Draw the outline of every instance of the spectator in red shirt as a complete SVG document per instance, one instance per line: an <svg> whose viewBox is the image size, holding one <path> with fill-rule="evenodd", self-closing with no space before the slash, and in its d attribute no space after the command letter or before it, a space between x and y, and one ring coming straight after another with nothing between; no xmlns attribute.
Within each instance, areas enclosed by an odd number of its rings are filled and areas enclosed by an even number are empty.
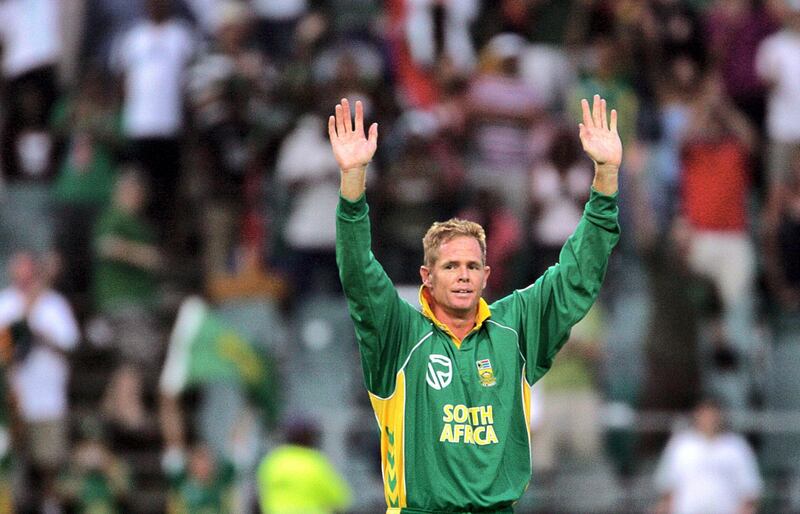
<svg viewBox="0 0 800 514"><path fill-rule="evenodd" d="M734 107L722 90L722 82L716 74L705 79L704 86L692 108L689 125L682 149L682 170L681 181L682 209L691 232L687 257L690 268L699 275L707 277L714 286L721 300L722 308L721 338L741 352L750 351L752 345L753 291L755 268L755 255L747 224L747 202L750 191L750 156L756 145L756 136L753 128L743 114Z"/></svg>

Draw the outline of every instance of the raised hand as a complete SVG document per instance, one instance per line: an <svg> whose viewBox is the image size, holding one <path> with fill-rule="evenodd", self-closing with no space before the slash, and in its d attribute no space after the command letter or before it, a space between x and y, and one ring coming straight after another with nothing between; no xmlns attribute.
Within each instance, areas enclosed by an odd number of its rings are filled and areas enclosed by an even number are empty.
<svg viewBox="0 0 800 514"><path fill-rule="evenodd" d="M599 166L620 167L622 154L622 145L617 130L617 111L612 109L610 115L610 124L606 112L606 99L601 99L599 95L594 95L591 111L587 99L581 101L583 122L579 124L581 142L584 150L591 159Z"/></svg>
<svg viewBox="0 0 800 514"><path fill-rule="evenodd" d="M330 141L335 158L340 168L344 173L353 170L363 170L373 158L377 147L378 130L377 123L370 125L368 137L364 135L364 123L363 106L360 101L356 101L355 112L355 125L352 124L350 107L347 99L343 99L335 108L335 116L330 116L328 122L328 129Z"/></svg>

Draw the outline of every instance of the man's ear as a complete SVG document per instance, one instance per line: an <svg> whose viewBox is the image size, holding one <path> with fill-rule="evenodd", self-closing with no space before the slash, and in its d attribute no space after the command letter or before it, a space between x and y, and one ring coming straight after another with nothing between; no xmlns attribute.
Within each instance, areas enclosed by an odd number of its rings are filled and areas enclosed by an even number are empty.
<svg viewBox="0 0 800 514"><path fill-rule="evenodd" d="M491 270L490 266L485 266L485 273L483 283L483 289L485 289L487 285L489 276L490 276Z"/></svg>
<svg viewBox="0 0 800 514"><path fill-rule="evenodd" d="M423 286L428 287L432 287L430 282L431 276L430 269L423 265L420 268L420 275Z"/></svg>

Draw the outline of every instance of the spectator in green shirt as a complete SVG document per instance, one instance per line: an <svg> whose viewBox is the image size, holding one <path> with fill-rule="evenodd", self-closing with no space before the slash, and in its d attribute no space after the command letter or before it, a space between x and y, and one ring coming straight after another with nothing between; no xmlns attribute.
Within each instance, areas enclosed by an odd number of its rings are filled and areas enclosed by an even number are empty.
<svg viewBox="0 0 800 514"><path fill-rule="evenodd" d="M84 251L91 244L92 230L99 216L108 204L114 187L118 152L122 143L119 107L108 78L98 71L90 70L83 77L75 91L65 96L56 104L51 120L52 131L57 138L64 143L65 149L51 193L54 204L56 246L62 259L63 275L59 278L58 289L79 302L79 310L89 308L83 303L88 299L91 264L91 253Z"/></svg>
<svg viewBox="0 0 800 514"><path fill-rule="evenodd" d="M209 446L201 443L194 446L187 455L176 449L168 451L164 456L163 466L170 483L170 492L167 510L167 514L233 514L233 495L235 472L233 465L227 461L219 460L213 453Z"/></svg>
<svg viewBox="0 0 800 514"><path fill-rule="evenodd" d="M94 246L95 259L94 286L94 300L99 316L98 322L110 336L109 343L118 351L119 365L112 379L104 401L104 409L110 420L119 424L120 428L134 430L142 429L146 418L142 401L141 371L155 368L160 352L160 340L155 320L158 279L158 273L162 265L162 255L156 244L156 232L143 215L147 197L143 177L137 170L129 169L122 173L117 181L111 205L101 217L95 229Z"/></svg>
<svg viewBox="0 0 800 514"><path fill-rule="evenodd" d="M69 511L79 514L119 514L125 511L123 502L133 489L130 471L124 461L112 453L107 443L102 425L94 418L89 418L82 423L81 430L83 436L74 449L68 466L59 478L57 487L58 491L74 509Z"/></svg>

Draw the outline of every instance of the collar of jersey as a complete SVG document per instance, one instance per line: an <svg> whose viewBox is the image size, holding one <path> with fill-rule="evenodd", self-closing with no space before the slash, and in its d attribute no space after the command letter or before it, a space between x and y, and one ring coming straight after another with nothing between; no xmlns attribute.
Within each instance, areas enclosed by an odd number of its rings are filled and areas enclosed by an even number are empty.
<svg viewBox="0 0 800 514"><path fill-rule="evenodd" d="M440 321L435 315L430 306L429 295L424 286L420 286L419 295L419 300L422 310L422 314L431 320L438 327L450 336L456 346L460 347L461 341L450 329L447 325ZM475 320L475 325L468 334L468 335L480 329L484 321L490 317L491 313L487 302L480 297Z"/></svg>

